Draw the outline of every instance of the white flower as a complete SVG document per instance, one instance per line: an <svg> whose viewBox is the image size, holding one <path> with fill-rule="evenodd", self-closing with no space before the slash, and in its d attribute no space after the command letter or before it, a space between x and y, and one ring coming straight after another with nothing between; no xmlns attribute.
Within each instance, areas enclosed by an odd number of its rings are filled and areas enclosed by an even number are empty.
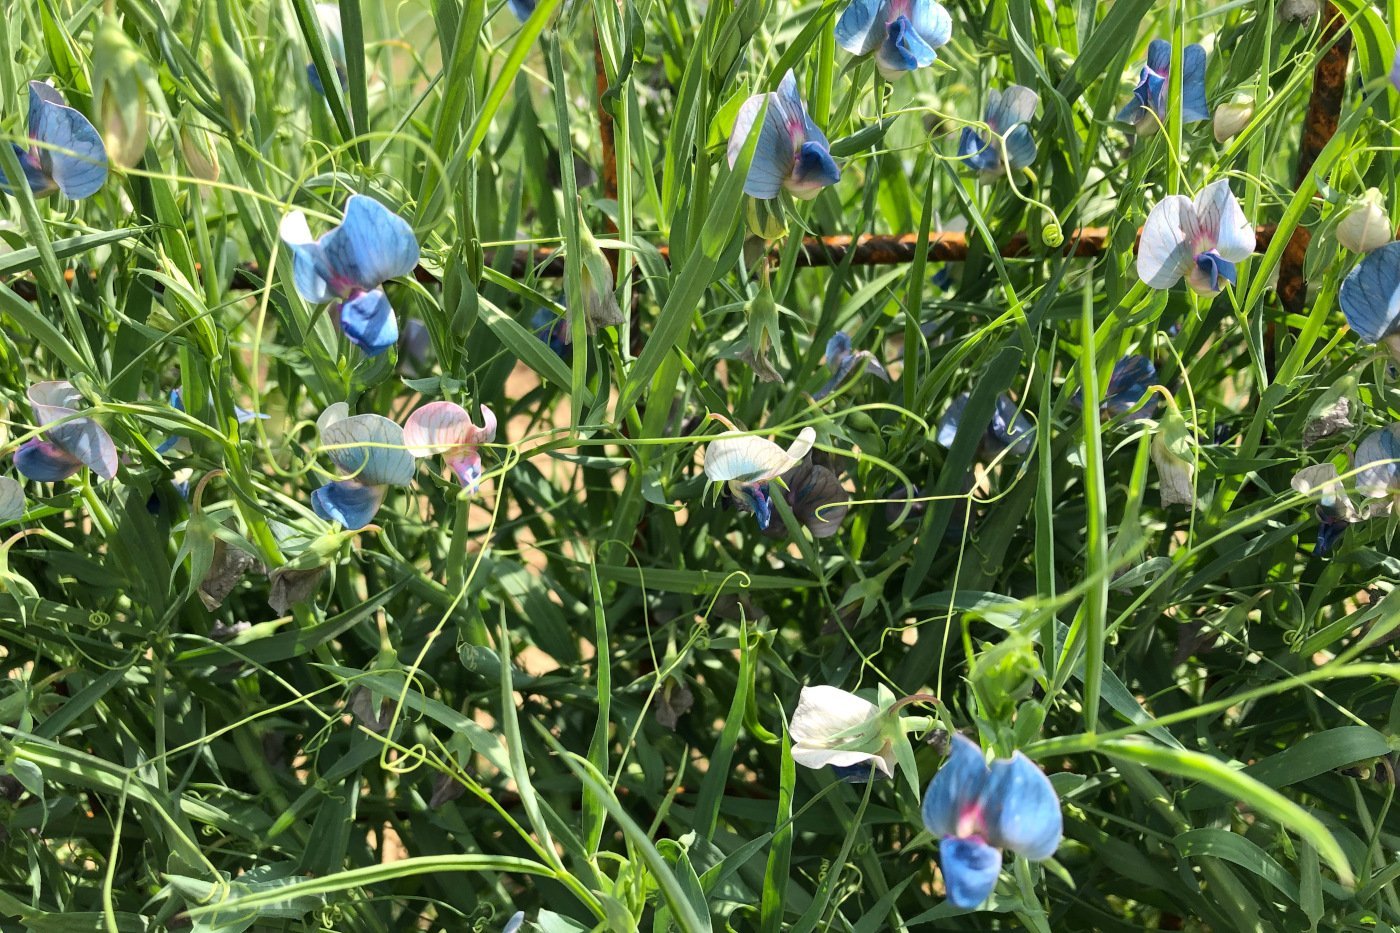
<svg viewBox="0 0 1400 933"><path fill-rule="evenodd" d="M883 735L880 710L872 703L844 690L829 686L803 687L789 727L793 742L792 758L797 763L814 770L829 766L845 768L873 762L876 769L888 777L893 777L896 764L893 744Z"/></svg>
<svg viewBox="0 0 1400 933"><path fill-rule="evenodd" d="M1231 100L1218 106L1215 112L1213 122L1213 132L1217 143L1223 143L1241 132L1252 120L1254 113L1253 99L1242 95L1238 95Z"/></svg>
<svg viewBox="0 0 1400 933"><path fill-rule="evenodd" d="M1376 188L1369 188L1363 196L1360 203L1351 208L1336 228L1337 239L1346 249L1358 253L1367 253L1392 241L1392 229L1382 193Z"/></svg>

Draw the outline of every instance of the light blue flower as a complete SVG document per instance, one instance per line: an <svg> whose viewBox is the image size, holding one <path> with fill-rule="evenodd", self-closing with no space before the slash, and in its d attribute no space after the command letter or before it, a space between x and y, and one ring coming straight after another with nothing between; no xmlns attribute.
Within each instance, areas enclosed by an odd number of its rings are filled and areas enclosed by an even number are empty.
<svg viewBox="0 0 1400 933"><path fill-rule="evenodd" d="M835 38L842 48L854 55L862 56L875 52L876 67L885 79L892 81L904 74L933 64L938 57L936 51L950 40L952 32L951 16L942 5L932 0L853 0L843 12L836 25Z"/></svg>
<svg viewBox="0 0 1400 933"><path fill-rule="evenodd" d="M537 5L537 0L508 0L507 4L514 15L523 23L534 13Z"/></svg>
<svg viewBox="0 0 1400 933"><path fill-rule="evenodd" d="M370 356L382 353L398 341L397 319L381 286L387 279L412 273L419 259L419 243L408 224L374 199L355 194L347 202L344 222L316 240L312 238L304 213L296 210L282 219L279 234L294 254L294 278L297 291L309 303L338 302L339 324L348 339Z"/></svg>
<svg viewBox="0 0 1400 933"><path fill-rule="evenodd" d="M1224 282L1237 283L1236 265L1253 254L1256 242L1254 227L1246 218L1227 181L1222 179L1204 187L1193 200L1181 195L1167 196L1154 206L1143 228L1137 261L1137 270L1143 282L1153 289L1169 289L1184 277L1191 288L1200 294L1211 295L1220 291Z"/></svg>
<svg viewBox="0 0 1400 933"><path fill-rule="evenodd" d="M827 138L811 119L799 96L793 71L787 71L776 92L753 95L740 108L728 146L728 164L733 168L761 111L764 116L743 191L753 197L763 199L775 198L783 188L798 198L812 199L822 188L836 183L840 177L840 170L831 155Z"/></svg>
<svg viewBox="0 0 1400 933"><path fill-rule="evenodd" d="M989 897L1000 874L1003 849L1036 861L1048 858L1057 850L1064 830L1058 797L1045 774L1019 751L1009 759L996 759L989 768L979 747L965 736L953 735L949 757L929 784L922 805L923 824L940 840L940 862L949 901L961 909L975 909Z"/></svg>
<svg viewBox="0 0 1400 933"><path fill-rule="evenodd" d="M992 180L1005 173L1008 165L1015 172L1033 165L1037 155L1037 147L1028 125L1038 106L1039 98L1035 92L1023 86L1011 85L1003 93L994 89L990 91L984 119L990 130L990 136L970 127L964 127L960 138L958 156L986 180ZM1006 157L1003 161L1003 144Z"/></svg>
<svg viewBox="0 0 1400 933"><path fill-rule="evenodd" d="M44 82L29 81L28 133L31 144L28 148L12 144L29 186L35 197L43 197L58 192L73 200L89 197L104 185L108 172L108 157L100 134L86 117L68 105L60 92ZM0 171L0 189L10 193L9 181Z"/></svg>
<svg viewBox="0 0 1400 933"><path fill-rule="evenodd" d="M981 456L990 459L1009 449L1012 456L1023 457L1029 453L1033 440L1034 425L1025 415L1019 412L1017 404L1006 395L1002 394L997 397L992 417L979 444ZM970 393L963 393L952 402L940 420L936 439L937 443L946 448L951 448L953 444L970 398Z"/></svg>
<svg viewBox="0 0 1400 933"><path fill-rule="evenodd" d="M1169 121L1169 73L1172 55L1172 45L1163 39L1154 39L1149 46L1147 64L1141 71L1132 99L1118 114L1117 121L1133 124L1138 135L1150 136ZM1181 82L1183 123L1201 122L1208 119L1205 82L1207 56L1202 46L1193 43L1184 49Z"/></svg>
<svg viewBox="0 0 1400 933"><path fill-rule="evenodd" d="M37 425L44 429L42 434L25 442L14 454L15 465L22 475L39 482L59 482L73 475L86 466L102 479L110 480L115 476L119 457L112 439L102 427L88 417L76 417L83 397L68 381L53 381L34 384L27 392Z"/></svg>
<svg viewBox="0 0 1400 933"><path fill-rule="evenodd" d="M1357 470L1355 481L1357 490L1369 499L1384 499L1393 500L1400 492L1400 423L1393 423L1365 437L1357 446L1353 462ZM1373 514L1368 508L1366 514Z"/></svg>
<svg viewBox="0 0 1400 933"><path fill-rule="evenodd" d="M342 402L329 406L317 421L321 444L344 478L324 485L312 494L313 511L321 518L339 523L347 529L359 529L368 524L382 503L390 486L408 486L413 478L414 460L406 448L403 429L391 420L375 414L350 416L348 406Z"/></svg>
<svg viewBox="0 0 1400 933"><path fill-rule="evenodd" d="M868 350L853 351L850 339L844 332L837 331L828 341L825 355L828 369L832 373L831 377L812 397L819 402L836 390L855 370L858 364L863 364L862 371L888 383L890 379L889 374Z"/></svg>
<svg viewBox="0 0 1400 933"><path fill-rule="evenodd" d="M1376 249L1365 255L1345 278L1340 289L1339 302L1348 324L1360 339L1368 343L1385 343L1394 351L1400 348L1400 248L1400 242L1392 242Z"/></svg>

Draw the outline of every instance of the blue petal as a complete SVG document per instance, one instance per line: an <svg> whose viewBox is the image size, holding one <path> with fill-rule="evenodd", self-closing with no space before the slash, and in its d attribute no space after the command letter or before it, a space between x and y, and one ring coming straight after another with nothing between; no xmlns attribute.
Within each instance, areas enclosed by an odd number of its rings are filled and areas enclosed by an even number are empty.
<svg viewBox="0 0 1400 933"><path fill-rule="evenodd" d="M842 364L851 354L852 345L849 336L843 332L837 331L827 342L825 353L828 368L834 372L841 371Z"/></svg>
<svg viewBox="0 0 1400 933"><path fill-rule="evenodd" d="M385 293L378 288L362 293L341 304L340 321L342 329L349 340L370 356L378 355L394 345L398 339L398 328L396 318Z"/></svg>
<svg viewBox="0 0 1400 933"><path fill-rule="evenodd" d="M1039 103L1038 95L1028 88L1018 85L1011 85L1003 92L992 90L985 115L985 120L992 132L1003 136L1018 125L1028 123L1033 117Z"/></svg>
<svg viewBox="0 0 1400 933"><path fill-rule="evenodd" d="M413 458L407 450L402 426L380 415L366 414L333 421L320 427L320 438L327 454L342 472L367 485L406 485L411 482L414 470Z"/></svg>
<svg viewBox="0 0 1400 933"><path fill-rule="evenodd" d="M312 493L312 504L314 512L324 520L337 522L347 529L361 529L371 521L383 501L387 490L385 486L363 484L353 480L330 482Z"/></svg>
<svg viewBox="0 0 1400 933"><path fill-rule="evenodd" d="M1166 75L1170 69L1172 46L1170 42L1159 38L1150 41L1147 58L1147 66L1159 75Z"/></svg>
<svg viewBox="0 0 1400 933"><path fill-rule="evenodd" d="M887 0L852 0L839 18L835 28L836 42L849 53L859 56L868 54L876 49L884 39L885 11Z"/></svg>
<svg viewBox="0 0 1400 933"><path fill-rule="evenodd" d="M419 245L409 224L373 198L354 194L347 203L345 217L341 225L324 236L320 243L332 282L342 280L366 291L376 289L386 280L411 273L419 260Z"/></svg>
<svg viewBox="0 0 1400 933"><path fill-rule="evenodd" d="M976 806L989 772L980 748L965 736L954 734L951 742L950 755L928 785L922 804L921 812L924 825L935 835L941 837L957 835L961 819L965 813Z"/></svg>
<svg viewBox="0 0 1400 933"><path fill-rule="evenodd" d="M1034 860L1047 858L1055 853L1063 834L1062 816L1059 801L1049 780L1043 771L1018 751L1013 757L994 761L981 797L987 832L987 841L998 848L1006 849Z"/></svg>
<svg viewBox="0 0 1400 933"><path fill-rule="evenodd" d="M1018 406L1006 395L998 395L992 421L988 433L993 447L997 449L1013 448L1012 453L1017 456L1024 456L1029 452L1033 427L1030 421L1018 411Z"/></svg>
<svg viewBox="0 0 1400 933"><path fill-rule="evenodd" d="M754 514L757 523L760 530L765 530L770 526L772 515L772 505L767 483L751 484L746 485L734 483L730 487L737 499L740 507Z"/></svg>
<svg viewBox="0 0 1400 933"><path fill-rule="evenodd" d="M981 173L995 172L1000 167L1001 153L995 145L989 144L982 134L971 127L964 127L960 135L958 157L967 163L969 167Z"/></svg>
<svg viewBox="0 0 1400 933"><path fill-rule="evenodd" d="M829 186L840 180L840 170L825 145L814 141L807 141L801 146L792 173L793 182L797 185L811 189Z"/></svg>
<svg viewBox="0 0 1400 933"><path fill-rule="evenodd" d="M307 65L307 73L308 81L315 92L323 97L326 93L325 88L320 78L319 73L314 63Z"/></svg>
<svg viewBox="0 0 1400 933"><path fill-rule="evenodd" d="M66 197L76 200L91 196L103 186L108 175L107 156L100 134L86 117L66 104L60 94L46 83L30 81L29 135L39 147L39 157L48 174Z"/></svg>
<svg viewBox="0 0 1400 933"><path fill-rule="evenodd" d="M1016 170L1024 169L1034 163L1038 153L1037 146L1028 126L1021 124L1012 129L1005 137L1005 144L1011 169Z"/></svg>
<svg viewBox="0 0 1400 933"><path fill-rule="evenodd" d="M952 20L946 8L932 0L911 0L911 17L914 28L923 42L934 50L950 42L952 32Z"/></svg>
<svg viewBox="0 0 1400 933"><path fill-rule="evenodd" d="M1400 242L1391 242L1367 254L1347 276L1340 289L1339 302L1349 325L1365 342L1376 343L1397 330L1397 320L1400 316Z"/></svg>
<svg viewBox="0 0 1400 933"><path fill-rule="evenodd" d="M1330 554L1344 535L1348 526L1348 522L1340 521L1336 522L1322 521L1319 526L1314 554L1320 557Z"/></svg>
<svg viewBox="0 0 1400 933"><path fill-rule="evenodd" d="M528 19L533 13L537 5L537 0L508 0L508 5L515 16L522 22Z"/></svg>
<svg viewBox="0 0 1400 933"><path fill-rule="evenodd" d="M1002 862L1000 851L977 838L964 839L948 836L940 841L940 863L949 902L964 910L975 909L988 899L994 889L1000 873Z"/></svg>
<svg viewBox="0 0 1400 933"><path fill-rule="evenodd" d="M872 777L877 781L887 778L878 767L874 767L870 761L865 761L854 765L844 766L828 765L836 779L847 783L856 784L870 783Z"/></svg>
<svg viewBox="0 0 1400 933"><path fill-rule="evenodd" d="M902 72L912 71L933 64L937 57L936 51L923 40L907 17L900 16L886 26L886 36L876 56L877 65L887 77Z"/></svg>
<svg viewBox="0 0 1400 933"><path fill-rule="evenodd" d="M1221 257L1212 249L1195 257L1195 263L1198 274L1193 277L1193 284L1200 290L1207 290L1212 293L1217 292L1221 289L1221 281L1227 281L1233 285L1237 284L1236 266Z"/></svg>
<svg viewBox="0 0 1400 933"><path fill-rule="evenodd" d="M940 420L936 441L940 445L946 448L951 448L955 440L960 423L970 398L970 393L962 393L950 405Z"/></svg>
<svg viewBox="0 0 1400 933"><path fill-rule="evenodd" d="M1183 54L1182 90L1183 98L1182 105L1183 121L1187 123L1203 121L1209 118L1205 86L1207 56L1204 48L1196 43L1186 47Z"/></svg>
<svg viewBox="0 0 1400 933"><path fill-rule="evenodd" d="M15 154L26 177L26 181L35 197L41 197L54 192L58 189L51 179L45 174L40 166L36 165L32 154L29 150L17 144L12 144ZM0 169L0 191L12 193L7 178Z"/></svg>
<svg viewBox="0 0 1400 933"><path fill-rule="evenodd" d="M1400 423L1393 423L1367 436L1357 446L1354 457L1354 464L1358 471L1355 478L1356 487L1364 494L1375 499L1400 490Z"/></svg>
<svg viewBox="0 0 1400 933"><path fill-rule="evenodd" d="M45 435L55 445L84 465L88 466L94 474L104 479L110 479L115 476L118 463L118 455L112 439L100 425L88 418L79 418L60 424L52 425L46 428Z"/></svg>
<svg viewBox="0 0 1400 933"><path fill-rule="evenodd" d="M1151 360L1144 356L1135 354L1124 357L1116 364L1109 382L1103 406L1111 416L1116 416L1129 410L1137 404L1157 380L1157 374ZM1148 405L1139 413L1141 417L1150 416L1153 405Z"/></svg>
<svg viewBox="0 0 1400 933"><path fill-rule="evenodd" d="M21 474L32 480L40 482L59 482L77 473L82 467L83 463L55 444L37 438L33 438L21 445L14 455L15 466Z"/></svg>

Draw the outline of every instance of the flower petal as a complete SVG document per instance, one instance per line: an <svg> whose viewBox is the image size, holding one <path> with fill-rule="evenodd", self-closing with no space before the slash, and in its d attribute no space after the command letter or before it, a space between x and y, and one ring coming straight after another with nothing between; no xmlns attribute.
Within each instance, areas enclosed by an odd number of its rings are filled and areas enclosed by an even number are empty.
<svg viewBox="0 0 1400 933"><path fill-rule="evenodd" d="M718 436L707 445L704 457L704 469L710 481L723 482L736 481L749 484L767 481L794 467L810 449L815 440L815 430L809 427L803 429L796 440L785 453L776 443L754 436L737 436L731 432Z"/></svg>
<svg viewBox="0 0 1400 933"><path fill-rule="evenodd" d="M1017 404L1003 394L997 397L992 420L988 430L989 445L994 449L994 453L1011 447L1013 455L1023 457L1029 453L1033 438L1034 425L1029 418L1019 411Z"/></svg>
<svg viewBox="0 0 1400 933"><path fill-rule="evenodd" d="M1206 96L1206 72L1207 56L1203 47L1197 44L1191 44L1184 48L1181 85L1183 98L1182 103L1183 121L1187 123L1203 121L1209 118Z"/></svg>
<svg viewBox="0 0 1400 933"><path fill-rule="evenodd" d="M787 487L784 497L792 510L796 520L808 528L814 538L827 538L836 534L849 509L850 494L841 486L839 478L831 469L805 458L804 463L782 475L782 479Z"/></svg>
<svg viewBox="0 0 1400 933"><path fill-rule="evenodd" d="M1339 302L1349 325L1366 343L1377 343L1397 329L1400 317L1400 242L1392 242L1368 253L1347 275L1340 289Z"/></svg>
<svg viewBox="0 0 1400 933"><path fill-rule="evenodd" d="M1001 154L997 146L988 142L984 136L972 127L964 127L959 135L958 158L965 161L973 170L984 173L996 173L1000 170Z"/></svg>
<svg viewBox="0 0 1400 933"><path fill-rule="evenodd" d="M324 236L320 244L334 280L343 279L366 291L376 289L386 280L411 273L419 261L419 244L409 224L375 199L359 194L349 197L343 223Z"/></svg>
<svg viewBox="0 0 1400 933"><path fill-rule="evenodd" d="M977 838L962 839L948 836L941 840L939 859L948 899L953 905L966 910L975 909L988 899L994 889L1000 874L1002 862L1001 852Z"/></svg>
<svg viewBox="0 0 1400 933"><path fill-rule="evenodd" d="M1356 487L1362 494L1370 498L1385 498L1400 490L1400 423L1393 423L1369 435L1358 444L1354 458L1354 464L1359 470L1355 478Z"/></svg>
<svg viewBox="0 0 1400 933"><path fill-rule="evenodd" d="M889 80L896 80L901 74L932 65L937 59L937 52L923 40L908 17L901 15L886 26L886 36L876 55L877 66L882 76Z"/></svg>
<svg viewBox="0 0 1400 933"><path fill-rule="evenodd" d="M1135 354L1124 357L1116 364L1109 381L1102 406L1108 415L1115 417L1125 413L1137 405L1157 379L1155 368L1150 359L1145 356ZM1136 417L1149 417L1155 406L1155 400L1139 410Z"/></svg>
<svg viewBox="0 0 1400 933"><path fill-rule="evenodd" d="M1153 207L1143 228L1137 261L1137 268L1140 279L1152 289L1169 289L1193 268L1193 242L1197 226L1195 207L1189 199L1180 195L1172 195L1165 198Z"/></svg>
<svg viewBox="0 0 1400 933"><path fill-rule="evenodd" d="M20 483L9 477L0 477L0 524L16 521L23 517L26 506L26 499L23 488Z"/></svg>
<svg viewBox="0 0 1400 933"><path fill-rule="evenodd" d="M853 55L862 56L874 51L884 41L887 0L852 0L840 16L835 28L835 39L842 48Z"/></svg>
<svg viewBox="0 0 1400 933"><path fill-rule="evenodd" d="M50 427L44 432L47 438L81 463L87 466L100 478L110 480L115 476L118 466L118 456L114 442L105 430L90 418L79 418L72 421Z"/></svg>
<svg viewBox="0 0 1400 933"><path fill-rule="evenodd" d="M993 132L999 135L1005 135L1016 126L1027 123L1032 119L1039 104L1038 95L1031 89L1018 85L1011 85L1003 92L991 90L985 116L985 121Z"/></svg>
<svg viewBox="0 0 1400 933"><path fill-rule="evenodd" d="M1256 240L1254 227L1246 218L1238 201L1230 189L1228 181L1222 179L1207 186L1199 192L1194 201L1198 235L1206 238L1209 247L1213 247L1220 256L1231 263L1238 263L1250 257L1255 249Z"/></svg>
<svg viewBox="0 0 1400 933"><path fill-rule="evenodd" d="M293 253L293 274L296 290L303 299L314 304L323 303L331 297L328 279L330 275L321 246L312 238L305 215L300 211L293 211L283 217L279 226L279 236Z"/></svg>
<svg viewBox="0 0 1400 933"><path fill-rule="evenodd" d="M479 429L475 426L467 412L460 406L448 401L440 401L427 404L415 410L408 418L403 427L404 441L408 451L414 457L424 457L445 454L456 448L476 441Z"/></svg>
<svg viewBox="0 0 1400 933"><path fill-rule="evenodd" d="M1038 147L1027 125L1022 124L1013 128L1005 137L1005 144L1010 168L1018 171L1028 167L1034 163L1038 154Z"/></svg>
<svg viewBox="0 0 1400 933"><path fill-rule="evenodd" d="M1171 62L1172 46L1169 41L1158 38L1151 41L1148 48L1147 61L1147 67L1163 77L1168 74Z"/></svg>
<svg viewBox="0 0 1400 933"><path fill-rule="evenodd" d="M322 426L320 432L322 444L327 447L326 453L342 472L366 485L407 485L411 482L414 468L413 459L405 448L403 429L393 421L378 415L366 414L336 420Z"/></svg>
<svg viewBox="0 0 1400 933"><path fill-rule="evenodd" d="M921 809L924 825L935 835L940 837L957 835L963 816L971 809L976 807L989 774L983 753L977 744L961 734L953 734L949 756L927 787Z"/></svg>
<svg viewBox="0 0 1400 933"><path fill-rule="evenodd" d="M35 197L43 197L56 191L57 187L36 161L32 153L28 149L12 142L13 150L24 174L27 183ZM12 193L8 180L0 169L0 191Z"/></svg>
<svg viewBox="0 0 1400 933"><path fill-rule="evenodd" d="M790 131L784 127L776 105L776 94L759 94L751 97L741 106L730 138L727 155L730 167L734 167L742 151L752 127L762 111L763 120L743 190L751 197L766 199L777 197L791 171L794 163L793 140Z"/></svg>
<svg viewBox="0 0 1400 933"><path fill-rule="evenodd" d="M43 427L51 423L73 415L84 401L82 396L69 381L47 381L33 384L26 392L38 426Z"/></svg>
<svg viewBox="0 0 1400 933"><path fill-rule="evenodd" d="M35 437L21 445L14 455L15 466L26 478L39 482L59 482L77 473L82 467L83 463L55 444Z"/></svg>
<svg viewBox="0 0 1400 933"><path fill-rule="evenodd" d="M786 184L787 189L799 198L814 198L821 188L835 184L840 180L841 172L826 146L824 142L808 141L802 144L795 161L790 178Z"/></svg>
<svg viewBox="0 0 1400 933"><path fill-rule="evenodd" d="M923 41L932 49L937 49L949 42L952 35L952 24L951 17L947 9L939 3L928 0L912 0L912 22L915 30Z"/></svg>
<svg viewBox="0 0 1400 933"><path fill-rule="evenodd" d="M936 440L939 445L947 448L951 448L956 437L960 423L970 399L970 393L962 393L954 399L940 420Z"/></svg>
<svg viewBox="0 0 1400 933"><path fill-rule="evenodd" d="M847 691L831 686L803 686L798 704L792 715L789 732L796 744L824 748L832 738L859 728L871 722L878 714L878 709L873 703Z"/></svg>
<svg viewBox="0 0 1400 933"><path fill-rule="evenodd" d="M376 288L357 295L341 304L340 311L341 328L351 343L358 347L368 356L375 356L395 345L398 340L398 327L396 317L386 295L381 289Z"/></svg>
<svg viewBox="0 0 1400 933"><path fill-rule="evenodd" d="M314 512L324 520L337 522L347 529L361 529L370 522L381 505L387 491L387 486L364 484L351 479L328 483L312 493L312 504Z"/></svg>
<svg viewBox="0 0 1400 933"><path fill-rule="evenodd" d="M108 160L101 136L89 120L76 110L68 106L59 92L43 82L30 81L29 134L39 148L41 162L62 193L70 199L77 200L94 195L105 183L108 172Z"/></svg>
<svg viewBox="0 0 1400 933"><path fill-rule="evenodd" d="M1010 759L998 759L991 764L989 776L981 796L987 841L992 845L1035 860L1048 858L1055 853L1063 834L1062 816L1059 800L1047 775L1018 750Z"/></svg>

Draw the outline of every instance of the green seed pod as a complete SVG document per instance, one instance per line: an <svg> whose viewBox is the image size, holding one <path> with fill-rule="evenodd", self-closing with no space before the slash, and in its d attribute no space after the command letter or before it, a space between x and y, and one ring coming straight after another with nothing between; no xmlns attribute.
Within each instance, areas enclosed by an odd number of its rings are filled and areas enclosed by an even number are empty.
<svg viewBox="0 0 1400 933"><path fill-rule="evenodd" d="M247 65L224 39L221 34L216 34L211 42L213 51L212 70L216 89L219 94L223 109L235 133L241 133L247 128L256 97L253 78Z"/></svg>
<svg viewBox="0 0 1400 933"><path fill-rule="evenodd" d="M153 73L143 54L126 33L115 15L105 15L97 29L93 47L93 101L105 147L111 161L128 168L140 162L146 148L148 136L149 88L156 86L152 80Z"/></svg>
<svg viewBox="0 0 1400 933"><path fill-rule="evenodd" d="M212 182L217 181L220 175L220 166L212 137L208 131L199 124L199 120L192 108L186 108L182 115L178 135L181 152L187 167L191 175L205 181Z"/></svg>

